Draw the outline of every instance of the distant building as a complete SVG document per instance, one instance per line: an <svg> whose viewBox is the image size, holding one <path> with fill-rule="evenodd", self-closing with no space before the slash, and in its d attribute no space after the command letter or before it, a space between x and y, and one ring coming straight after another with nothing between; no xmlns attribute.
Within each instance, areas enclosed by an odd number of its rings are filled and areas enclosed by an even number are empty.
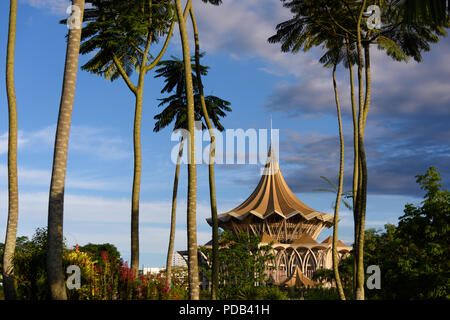
<svg viewBox="0 0 450 320"><path fill-rule="evenodd" d="M144 276L146 274L157 274L164 270L165 270L165 268L159 267L145 267L147 268L143 268L143 272Z"/></svg>
<svg viewBox="0 0 450 320"><path fill-rule="evenodd" d="M179 252L174 252L172 259L172 266L175 267L187 267L187 263L185 259Z"/></svg>
<svg viewBox="0 0 450 320"><path fill-rule="evenodd" d="M268 274L273 280L275 284L288 285L301 282L305 286L309 286L313 283L310 279L315 271L320 268L332 268L332 236L320 243L315 240L323 229L333 227L333 215L316 211L309 207L297 198L287 185L281 173L278 162L270 147L268 161L262 176L255 190L245 201L234 209L218 216L219 227L234 233L245 232L250 234L262 236L261 244L267 244L273 242L273 252L275 259L269 263ZM346 257L352 248L337 240L337 248L339 259ZM206 220L212 226L211 217ZM209 241L205 246L211 245Z"/></svg>

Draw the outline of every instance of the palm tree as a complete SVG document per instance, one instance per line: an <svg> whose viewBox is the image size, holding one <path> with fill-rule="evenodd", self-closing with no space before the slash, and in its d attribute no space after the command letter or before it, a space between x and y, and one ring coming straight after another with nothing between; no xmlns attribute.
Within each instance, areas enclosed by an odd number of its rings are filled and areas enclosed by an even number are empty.
<svg viewBox="0 0 450 320"><path fill-rule="evenodd" d="M196 79L197 83L203 115L209 131L210 137L210 153L208 170L209 168L209 179L210 201L211 209L212 231L212 274L211 285L211 299L216 301L219 282L219 263L218 248L219 244L218 221L216 197L214 168L215 154L215 137L213 125L212 125L205 100L203 86L201 78L202 73L200 71L200 60L201 56L200 51L200 44L198 30L193 8L192 5L189 10L194 33L195 45L195 59L196 71L198 75ZM222 0L203 0L203 2L209 2L215 5L219 5Z"/></svg>
<svg viewBox="0 0 450 320"><path fill-rule="evenodd" d="M402 6L398 5L399 0L371 1L371 4L376 4L380 6L382 23L381 29L366 30L363 17L368 1L344 0L331 2L322 0L312 2L307 0L281 0L284 6L290 9L295 17L277 26L277 34L269 39L269 42L282 42L281 50L296 52L301 49L306 50L322 43L327 34L333 34L337 38L345 38L347 47L356 45L358 73L358 102L359 114L357 120L354 111L354 146L355 158L354 182L357 186L353 188L355 232L354 252L355 266L355 284L354 291L356 299L364 299L364 272L363 257L365 218L367 195L367 169L364 145L364 131L370 105L371 89L370 46L376 44L395 60L406 61L411 56L417 61L421 61L421 52L430 50L429 42L438 42L440 36L445 34L444 30L439 26L416 23L407 23L402 20Z"/></svg>
<svg viewBox="0 0 450 320"><path fill-rule="evenodd" d="M339 295L342 300L346 300L338 269L338 256L337 249L338 227L340 202L343 197L344 159L344 139L343 135L341 111L336 76L336 67L342 62L346 62L351 69L352 59L348 56L350 49L342 37L337 38L331 35L331 38L326 41L324 47L329 49L319 60L326 67L332 67L332 73L333 85L337 114L339 133L340 149L338 186L328 179L322 176L321 178L329 183L336 190L336 199L334 207L333 239L332 244L332 254L333 270ZM351 206L342 199L344 204L348 209ZM336 32L335 28L331 29Z"/></svg>
<svg viewBox="0 0 450 320"><path fill-rule="evenodd" d="M134 155L134 167L131 206L131 267L137 277L139 265L139 206L142 162L141 149L141 126L145 75L156 66L164 54L170 41L174 25L171 0L151 0L144 3L138 0L129 1L111 0L113 1L91 0L94 7L86 10L86 19L90 23L83 29L82 42L80 53L85 54L97 50L94 57L82 66L83 70L102 76L111 81L122 78L135 97L135 107L133 137ZM154 58L150 52L151 44L156 43L162 35L167 35L164 44L158 55ZM138 81L135 86L129 78L134 69L138 72Z"/></svg>
<svg viewBox="0 0 450 320"><path fill-rule="evenodd" d="M9 126L8 139L8 217L2 268L4 287L4 296L6 300L12 300L16 299L14 276L13 256L15 251L18 220L18 190L17 167L17 106L14 82L14 68L15 46L17 11L17 0L10 0L9 26L7 50L6 75L6 82L8 105Z"/></svg>
<svg viewBox="0 0 450 320"><path fill-rule="evenodd" d="M174 131L178 129L187 129L186 97L184 71L184 61L172 56L172 60L160 61L160 68L156 70L156 77L164 77L166 84L160 93L170 93L176 91L173 95L167 98L160 99L161 102L159 106L167 105L165 109L159 114L154 117L156 121L154 131L158 132L174 121ZM185 137L183 136L180 141L175 172L172 201L171 224L168 253L167 255L166 268L168 283L171 284L171 274L173 250L175 233L176 213L177 194L179 173ZM209 114L211 114L216 128L221 131L224 129L218 118L226 116L226 111L232 111L229 107L230 103L215 96L207 96L205 100ZM195 119L200 122L203 116L199 101L201 99L198 87L193 80L195 93ZM191 75L194 80L198 78L197 74L207 75L207 67L194 65L193 69L197 71Z"/></svg>
<svg viewBox="0 0 450 320"><path fill-rule="evenodd" d="M191 69L191 60L188 36L186 26L186 20L184 17L180 0L175 0L180 35L182 47L186 88L187 112L187 123L189 135L188 140L188 194L187 217L187 232L188 254L188 270L189 298L192 300L199 300L198 261L197 233L196 224L196 188L197 184L196 177L195 152L195 141L194 102L193 83ZM185 8L189 8L192 0L188 0Z"/></svg>
<svg viewBox="0 0 450 320"><path fill-rule="evenodd" d="M67 164L67 157L71 120L75 93L77 74L81 34L81 26L75 26L70 28L68 36L62 92L56 131L52 173L51 180L49 200L48 225L47 275L52 299L67 300L62 265L63 221L64 190ZM72 0L72 8L80 9L72 12L75 14L79 13L79 21L83 22L83 17L85 0Z"/></svg>
<svg viewBox="0 0 450 320"><path fill-rule="evenodd" d="M315 7L314 4L310 5L306 3L304 7L297 7L297 3L290 2L288 5L296 15L294 18L282 23L277 26L277 34L269 38L269 43L282 42L282 51L289 51L296 52L302 49L306 51L315 46L321 45L327 52L318 60L328 68L333 67L332 75L335 100L336 105L339 131L340 149L339 171L338 186L323 176L321 178L328 182L335 189L336 197L334 208L333 238L332 251L333 271L340 298L345 301L343 289L338 270L337 241L340 202L343 195L344 153L344 141L343 136L340 104L336 79L336 71L337 65L343 61L349 55L347 62L351 68L352 61L350 49L343 40L343 33L334 26L326 19L319 16L319 13L323 14L324 8ZM331 191L328 189L315 189L319 191ZM343 203L347 206L349 205L343 199Z"/></svg>

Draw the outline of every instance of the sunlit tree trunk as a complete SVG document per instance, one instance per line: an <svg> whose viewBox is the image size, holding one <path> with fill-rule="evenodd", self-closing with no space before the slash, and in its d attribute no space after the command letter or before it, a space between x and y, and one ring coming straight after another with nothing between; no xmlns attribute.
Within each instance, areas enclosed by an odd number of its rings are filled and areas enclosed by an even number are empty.
<svg viewBox="0 0 450 320"><path fill-rule="evenodd" d="M187 217L188 266L189 296L190 300L199 300L199 294L198 253L197 242L196 219L196 184L195 143L195 130L194 107L194 101L193 88L189 42L186 27L185 19L184 19L180 0L175 0L180 34L182 46L186 84L187 108L189 137L188 142L188 194Z"/></svg>
<svg viewBox="0 0 450 320"><path fill-rule="evenodd" d="M133 136L134 156L134 171L133 175L132 198L131 221L131 267L134 271L134 275L137 276L139 267L139 210L140 188L141 180L142 162L141 139L142 106L143 104L143 76L139 75L141 84L137 87L135 110Z"/></svg>
<svg viewBox="0 0 450 320"><path fill-rule="evenodd" d="M356 203L358 184L359 161L358 154L359 151L358 146L358 122L356 108L354 86L354 80L350 49L350 43L348 34L346 34L346 49L348 66L349 70L350 86L351 103L353 124L353 145L354 149L353 156L354 154L353 163L353 174L352 195L353 209L357 208L356 207ZM357 260L354 255L353 264L353 290L356 291L356 270L357 266L356 262ZM356 213L354 216L354 224L355 244L359 231L357 227L359 224Z"/></svg>
<svg viewBox="0 0 450 320"><path fill-rule="evenodd" d="M84 0L73 0L72 5L78 10L74 10L74 14L79 13L79 17L80 25L70 28L67 44L63 85L56 133L49 201L48 224L47 273L50 289L51 299L66 300L67 296L65 287L64 274L62 267L63 230L64 191L67 163L67 159L71 119L75 93L81 33L81 24L83 20L84 6Z"/></svg>
<svg viewBox="0 0 450 320"><path fill-rule="evenodd" d="M214 129L208 114L204 96L203 84L202 84L200 68L200 46L197 26L192 6L190 9L190 14L193 25L195 42L195 58L196 64L197 84L199 89L202 112L210 134L210 152L208 169L209 167L209 180L210 202L211 208L212 230L212 263L211 300L217 300L217 291L219 283L218 254L218 223L214 172L215 150L215 138Z"/></svg>
<svg viewBox="0 0 450 320"><path fill-rule="evenodd" d="M333 68L333 84L335 97L335 101L337 110L337 114L339 126L340 152L340 161L339 178L334 215L333 231L332 254L333 270L339 295L341 300L345 300L345 296L342 285L339 273L338 266L339 261L338 260L337 244L338 234L339 209L340 205L340 201L342 194L343 185L344 167L344 142L342 126L341 113L338 91L336 80L336 63Z"/></svg>
<svg viewBox="0 0 450 320"><path fill-rule="evenodd" d="M11 0L10 3L8 40L7 49L6 76L6 90L7 88L9 130L8 135L8 216L4 251L3 258L3 278L4 296L6 300L12 300L16 299L16 295L14 279L14 272L13 259L15 250L18 220L18 189L17 166L17 106L14 82L14 68L15 46L17 11L17 0Z"/></svg>
<svg viewBox="0 0 450 320"><path fill-rule="evenodd" d="M354 210L354 214L357 222L355 226L355 236L354 253L356 265L356 277L355 300L364 300L364 282L365 278L364 273L363 255L364 245L364 229L365 225L364 220L366 200L367 172L364 145L364 117L365 113L363 74L363 68L364 64L361 35L361 28L362 14L365 9L366 4L366 0L362 2L357 25L356 35L357 37L358 66L358 86L359 91L358 96L359 104L358 127L358 149L359 167L358 182L357 197Z"/></svg>
<svg viewBox="0 0 450 320"><path fill-rule="evenodd" d="M175 233L176 225L176 217L177 197L178 185L180 168L183 151L184 141L184 137L182 137L180 143L177 159L173 188L172 205L171 218L171 222L168 251L166 263L166 267L167 285L171 286L172 278L172 260L174 248Z"/></svg>

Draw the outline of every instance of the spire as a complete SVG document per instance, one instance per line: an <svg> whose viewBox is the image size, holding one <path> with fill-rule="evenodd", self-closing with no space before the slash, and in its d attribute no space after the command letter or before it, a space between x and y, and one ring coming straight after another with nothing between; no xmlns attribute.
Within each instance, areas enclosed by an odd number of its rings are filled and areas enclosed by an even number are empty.
<svg viewBox="0 0 450 320"><path fill-rule="evenodd" d="M270 146L272 146L272 116L270 116Z"/></svg>

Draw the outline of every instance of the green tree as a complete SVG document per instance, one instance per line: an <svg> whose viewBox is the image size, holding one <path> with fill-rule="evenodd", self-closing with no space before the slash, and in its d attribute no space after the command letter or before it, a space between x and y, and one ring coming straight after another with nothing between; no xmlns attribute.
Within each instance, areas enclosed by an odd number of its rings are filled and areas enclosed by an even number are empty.
<svg viewBox="0 0 450 320"><path fill-rule="evenodd" d="M385 225L383 230L368 229L365 233L365 242L364 259L368 265L379 265L381 273L381 290L367 290L367 298L372 299L450 299L450 251L448 245L450 238L450 192L442 187L440 175L434 167L430 167L424 175L416 175L417 182L426 193L424 201L419 205L407 204L397 226L390 224Z"/></svg>
<svg viewBox="0 0 450 320"><path fill-rule="evenodd" d="M74 22L69 29L65 63L64 76L55 140L52 172L49 199L48 223L47 273L51 294L51 299L66 300L67 297L62 266L63 234L63 223L64 191L66 174L68 146L72 113L75 94L81 34L81 24L83 20L85 0L72 0L72 7L73 15L76 17Z"/></svg>
<svg viewBox="0 0 450 320"><path fill-rule="evenodd" d="M48 242L48 233L46 228L37 228L30 241L27 237L18 237L17 246L15 252L13 261L15 266L17 281L17 291L20 299L25 300L45 300L51 298L51 294L49 286L49 279L48 274L46 271L46 255L49 243ZM63 238L62 245L62 251L66 251L66 246Z"/></svg>
<svg viewBox="0 0 450 320"><path fill-rule="evenodd" d="M139 265L139 205L142 161L141 150L141 129L144 85L145 75L156 66L165 53L171 37L174 25L172 2L168 0L152 0L143 2L139 0L127 1L112 0L114 1L91 0L93 8L86 10L86 19L89 23L83 28L82 41L80 52L86 54L96 51L94 57L81 67L83 69L112 81L122 78L135 97L135 109L133 135L134 157L134 167L131 206L131 266L137 276ZM158 55L154 58L150 52L150 46L156 42L166 34L165 41ZM130 77L134 70L138 72L138 80L136 85L131 81Z"/></svg>
<svg viewBox="0 0 450 320"><path fill-rule="evenodd" d="M450 191L443 188L440 175L436 168L431 166L424 175L416 175L416 181L426 193L421 206L416 206L409 204L405 205L404 215L400 216L396 236L403 242L404 250L399 259L399 266L402 274L408 277L408 282L410 287L416 286L419 290L410 291L411 298L450 298L450 251L449 247L450 239Z"/></svg>
<svg viewBox="0 0 450 320"><path fill-rule="evenodd" d="M249 288L264 285L268 280L266 273L266 263L275 258L271 253L272 245L260 246L261 236L253 235L243 232L236 235L229 231L223 231L219 238L219 267L220 271L218 297L221 299L234 299L238 298ZM207 278L211 279L212 275L211 264L202 266L202 271ZM207 257L209 263L212 257L212 249L202 246L201 250Z"/></svg>
<svg viewBox="0 0 450 320"><path fill-rule="evenodd" d="M15 46L16 31L17 11L17 0L10 0L9 24L6 66L6 84L8 104L8 184L8 217L6 230L5 245L2 257L3 261L2 266L3 282L4 296L6 300L14 300L16 297L16 291L15 287L13 258L16 244L16 239L18 220L18 190L17 167L17 105L14 82L14 68Z"/></svg>
<svg viewBox="0 0 450 320"><path fill-rule="evenodd" d="M106 257L110 261L120 261L121 257L119 252L115 245L109 243L97 244L89 243L79 247L79 250L83 252L90 253L94 261L97 261L96 265L105 268L105 261L103 261Z"/></svg>
<svg viewBox="0 0 450 320"><path fill-rule="evenodd" d="M184 61L172 56L172 60L160 61L155 77L164 77L165 85L160 93L170 93L175 92L171 96L161 99L160 107L166 105L166 108L160 113L154 117L156 121L154 131L157 132L174 122L174 131L178 129L187 129L187 99L185 87L184 68ZM180 140L176 165L172 199L171 226L169 240L169 245L166 263L166 268L168 283L171 283L171 263L172 259L175 233L176 213L177 196L179 173L185 138L184 134ZM220 122L220 118L226 116L226 112L230 112L232 108L229 108L230 103L215 96L207 96L204 100L207 109L213 120L215 127L220 131L225 130ZM206 75L209 68L201 65L198 67L194 64L192 69L196 71L192 73L195 95L194 94L195 106L195 119L201 122L203 115L199 100L201 97L197 84L198 74ZM207 127L203 123L202 127Z"/></svg>

